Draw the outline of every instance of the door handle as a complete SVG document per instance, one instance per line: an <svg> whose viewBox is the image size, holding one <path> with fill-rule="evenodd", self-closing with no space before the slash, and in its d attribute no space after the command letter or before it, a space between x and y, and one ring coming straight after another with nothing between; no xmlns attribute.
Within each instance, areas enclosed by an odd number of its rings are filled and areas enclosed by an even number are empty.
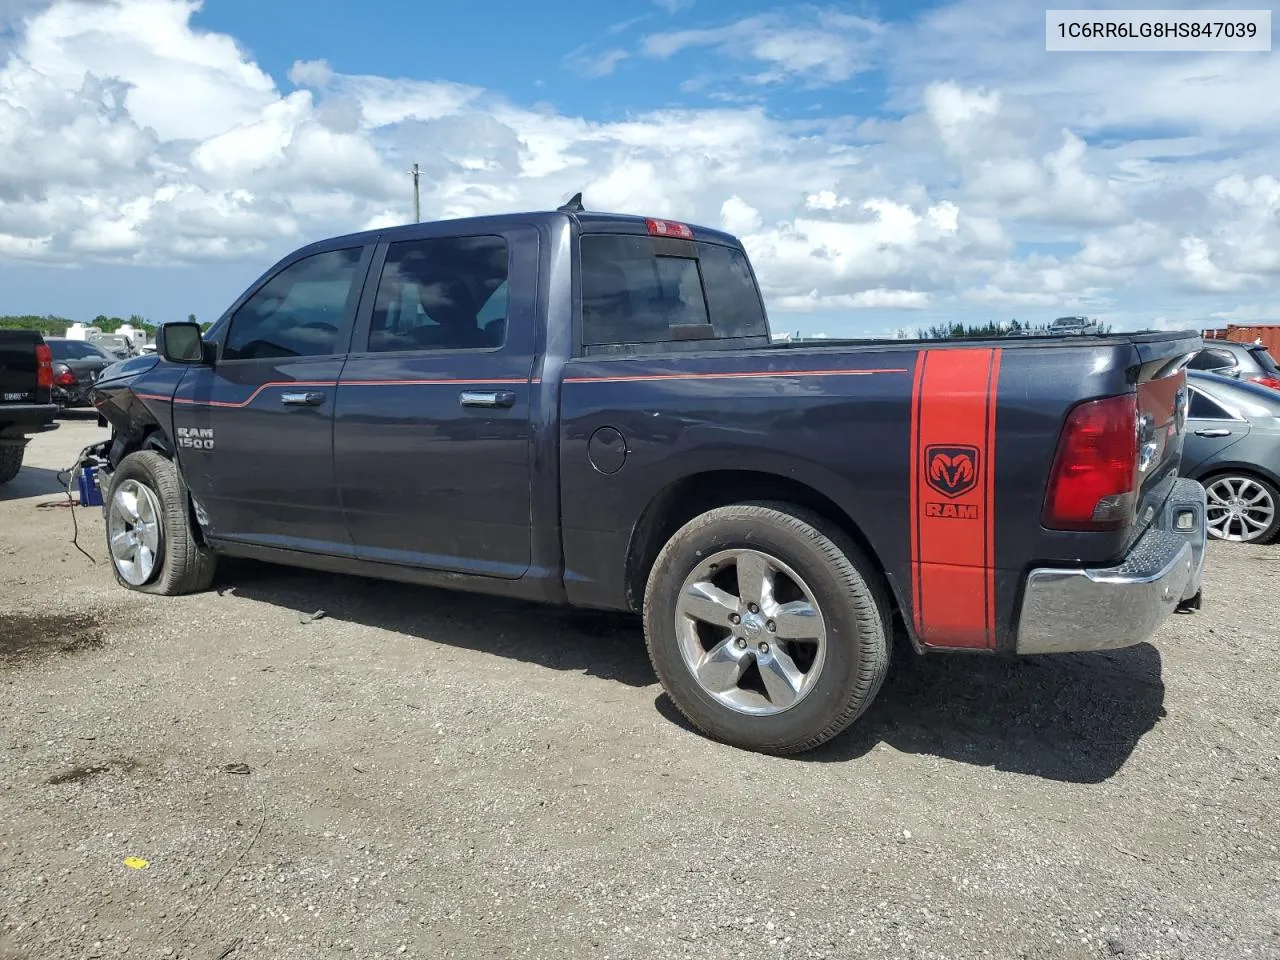
<svg viewBox="0 0 1280 960"><path fill-rule="evenodd" d="M460 404L465 407L509 408L515 403L516 397L515 393L511 391L463 391L460 395Z"/></svg>
<svg viewBox="0 0 1280 960"><path fill-rule="evenodd" d="M323 403L325 398L325 394L317 391L309 392L286 392L281 395L281 403L285 405L306 406L317 406Z"/></svg>
<svg viewBox="0 0 1280 960"><path fill-rule="evenodd" d="M1229 436L1233 433L1231 430L1223 428L1212 428L1194 431L1197 436L1209 438L1217 438Z"/></svg>

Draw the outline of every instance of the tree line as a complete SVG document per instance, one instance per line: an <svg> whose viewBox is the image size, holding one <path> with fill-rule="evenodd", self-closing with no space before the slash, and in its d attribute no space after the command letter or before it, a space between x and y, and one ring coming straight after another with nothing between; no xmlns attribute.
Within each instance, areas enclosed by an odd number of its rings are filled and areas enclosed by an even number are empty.
<svg viewBox="0 0 1280 960"><path fill-rule="evenodd" d="M926 328L917 328L914 334L905 329L899 331L899 339L918 339L927 340L1010 336L1017 335L1044 335L1050 333L1049 324L1037 324L1023 323L1016 319L1012 319L1006 323L1002 321L989 321L983 324L941 323L932 325ZM1094 331L1103 335L1111 333L1110 324L1094 324Z"/></svg>
<svg viewBox="0 0 1280 960"><path fill-rule="evenodd" d="M67 318L54 315L37 316L33 315L9 315L0 317L0 329L13 329L36 330L46 336L62 336L75 321ZM113 333L126 323L137 329L144 330L153 338L157 325L138 314L132 314L128 318L100 315L86 322L87 326L99 328L103 333ZM202 329L207 330L211 323L198 321L194 314L188 314L188 322L199 322Z"/></svg>

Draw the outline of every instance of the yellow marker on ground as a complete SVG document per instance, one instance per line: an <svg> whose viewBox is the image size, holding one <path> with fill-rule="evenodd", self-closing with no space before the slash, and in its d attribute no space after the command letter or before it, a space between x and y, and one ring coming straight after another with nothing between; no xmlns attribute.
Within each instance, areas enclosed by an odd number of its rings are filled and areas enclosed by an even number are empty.
<svg viewBox="0 0 1280 960"><path fill-rule="evenodd" d="M144 869L150 864L148 860L132 856L124 859L124 864L128 867L139 870Z"/></svg>

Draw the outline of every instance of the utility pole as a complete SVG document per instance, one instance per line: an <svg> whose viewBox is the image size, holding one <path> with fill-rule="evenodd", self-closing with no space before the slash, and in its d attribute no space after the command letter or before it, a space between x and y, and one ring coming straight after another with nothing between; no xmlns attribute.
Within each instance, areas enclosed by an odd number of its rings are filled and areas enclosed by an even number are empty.
<svg viewBox="0 0 1280 960"><path fill-rule="evenodd" d="M418 163L414 163L412 170L413 186L414 220L415 223L420 222L420 204L419 181L420 175Z"/></svg>

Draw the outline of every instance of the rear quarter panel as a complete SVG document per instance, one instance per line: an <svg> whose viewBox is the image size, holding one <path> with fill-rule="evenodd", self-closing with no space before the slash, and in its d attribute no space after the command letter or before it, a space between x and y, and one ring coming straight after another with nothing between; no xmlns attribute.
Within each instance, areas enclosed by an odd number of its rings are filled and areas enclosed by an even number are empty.
<svg viewBox="0 0 1280 960"><path fill-rule="evenodd" d="M647 507L672 484L701 473L728 470L758 472L802 483L836 504L864 539L883 569L909 628L923 646L985 650L1009 648L1021 581L1028 567L1045 562L1102 562L1121 555L1136 530L1085 534L1048 531L1040 523L1045 487L1066 411L1080 400L1132 390L1133 347L1116 341L1076 342L1067 344L995 343L766 350L728 354L574 359L566 363L561 398L561 510L568 599L580 605L623 608L627 605L626 557L631 538ZM593 434L597 445L610 427L625 437L626 459L616 472L606 473L592 463Z"/></svg>

